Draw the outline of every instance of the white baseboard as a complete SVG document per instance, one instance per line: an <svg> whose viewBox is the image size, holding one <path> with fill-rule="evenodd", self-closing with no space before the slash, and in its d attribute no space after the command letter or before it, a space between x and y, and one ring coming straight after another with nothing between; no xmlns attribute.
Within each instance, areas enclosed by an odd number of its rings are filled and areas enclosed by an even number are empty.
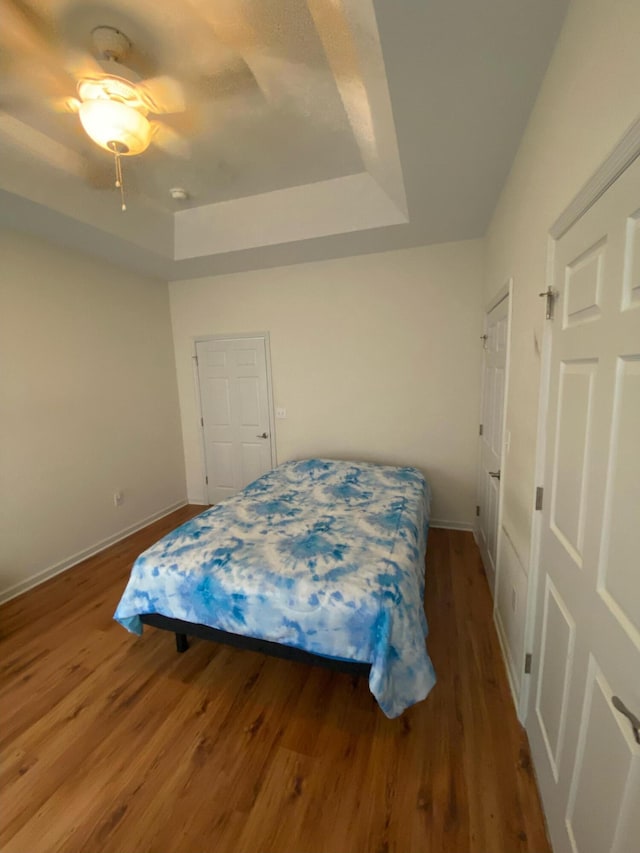
<svg viewBox="0 0 640 853"><path fill-rule="evenodd" d="M468 522L461 522L442 519L436 519L434 518L429 521L430 528L436 528L458 530L472 532L474 528L473 524Z"/></svg>
<svg viewBox="0 0 640 853"><path fill-rule="evenodd" d="M116 543L176 510L188 504L187 500L181 500L153 514L75 554L5 589L0 591L0 605L12 599L56 575L61 573Z"/></svg>
<svg viewBox="0 0 640 853"><path fill-rule="evenodd" d="M201 505L204 509L209 505L205 503L201 503L201 499L189 498L175 503L163 509L71 556L5 589L0 591L0 605L12 599L56 575L61 573L127 537L155 521L188 504ZM466 531L473 531L473 525L469 523L438 519L430 519L430 527Z"/></svg>

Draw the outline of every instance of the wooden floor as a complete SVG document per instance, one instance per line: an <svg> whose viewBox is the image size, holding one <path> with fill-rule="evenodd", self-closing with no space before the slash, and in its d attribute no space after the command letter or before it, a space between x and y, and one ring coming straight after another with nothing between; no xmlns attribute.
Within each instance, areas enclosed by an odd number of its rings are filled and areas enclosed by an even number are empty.
<svg viewBox="0 0 640 853"><path fill-rule="evenodd" d="M429 649L440 681L427 699L394 721L385 718L369 693L366 680L196 640L185 655L176 655L173 636L149 628L137 639L111 620L135 555L200 508L184 508L0 608L0 750L0 850L4 853L145 853L413 853L508 853L549 851L525 734L515 718L491 616L490 597L474 541L469 533L435 530L430 532L427 563L427 612L430 625Z"/></svg>

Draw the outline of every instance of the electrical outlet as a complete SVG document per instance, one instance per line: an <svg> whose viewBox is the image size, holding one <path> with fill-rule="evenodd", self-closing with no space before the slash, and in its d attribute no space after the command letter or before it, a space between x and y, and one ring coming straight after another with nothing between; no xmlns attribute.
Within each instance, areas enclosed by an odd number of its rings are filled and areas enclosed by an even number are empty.
<svg viewBox="0 0 640 853"><path fill-rule="evenodd" d="M119 507L123 504L124 500L124 496L122 490L116 490L113 494L113 502L115 507Z"/></svg>
<svg viewBox="0 0 640 853"><path fill-rule="evenodd" d="M284 408L276 408L276 410L275 415L277 419L286 419L286 409Z"/></svg>

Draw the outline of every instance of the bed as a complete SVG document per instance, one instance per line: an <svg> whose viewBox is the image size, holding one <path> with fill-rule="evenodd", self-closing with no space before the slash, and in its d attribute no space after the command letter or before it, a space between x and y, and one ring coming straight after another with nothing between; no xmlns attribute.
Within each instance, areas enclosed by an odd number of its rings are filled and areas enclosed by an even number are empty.
<svg viewBox="0 0 640 853"><path fill-rule="evenodd" d="M424 609L424 568L430 495L426 482L418 469L319 459L281 464L234 496L209 509L167 535L137 558L114 618L128 630L141 635L144 622L174 631L184 648L185 635L204 636L244 646L247 637L262 650L287 656L291 653L369 674L369 688L387 717L396 717L411 705L425 698L435 683L435 674L426 649L427 624Z"/></svg>

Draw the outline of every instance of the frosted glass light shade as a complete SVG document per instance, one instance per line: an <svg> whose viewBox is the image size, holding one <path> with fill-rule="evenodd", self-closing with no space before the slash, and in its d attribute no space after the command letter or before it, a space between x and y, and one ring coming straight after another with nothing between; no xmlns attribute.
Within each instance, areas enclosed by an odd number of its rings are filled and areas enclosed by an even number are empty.
<svg viewBox="0 0 640 853"><path fill-rule="evenodd" d="M107 99L97 99L82 102L78 112L83 128L93 141L101 147L112 152L118 147L121 154L134 155L143 152L150 144L152 135L151 126L147 118L135 109L120 102Z"/></svg>

